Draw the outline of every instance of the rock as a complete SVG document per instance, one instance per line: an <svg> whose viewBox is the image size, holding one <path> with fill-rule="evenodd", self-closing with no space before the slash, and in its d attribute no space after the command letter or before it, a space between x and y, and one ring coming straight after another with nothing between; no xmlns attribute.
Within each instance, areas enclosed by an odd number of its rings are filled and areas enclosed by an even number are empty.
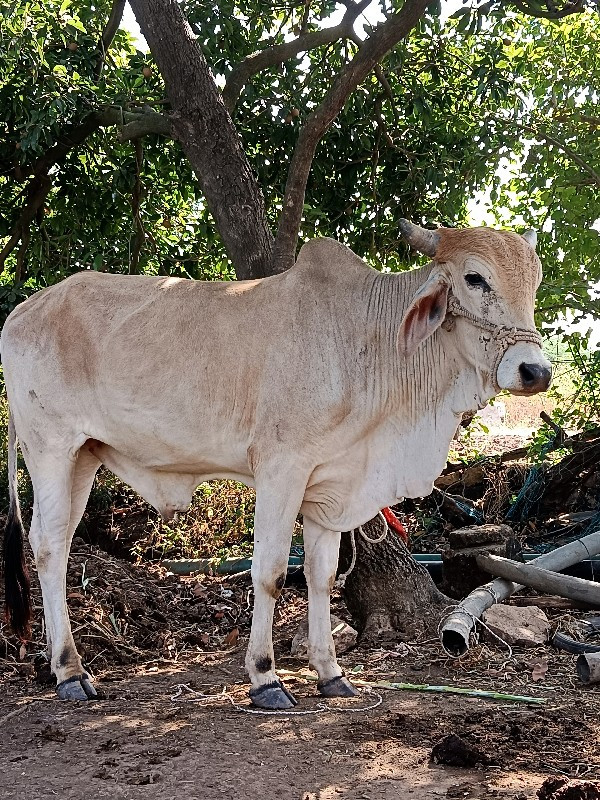
<svg viewBox="0 0 600 800"><path fill-rule="evenodd" d="M480 555L487 554L506 556L506 547L505 543L493 544L474 547L469 547L458 550L448 550L442 553L443 579L441 590L450 597L461 599L465 597L477 588L490 581L490 575L479 568L476 558Z"/></svg>
<svg viewBox="0 0 600 800"><path fill-rule="evenodd" d="M338 655L351 649L356 645L358 634L356 630L335 615L331 614L330 620L336 651ZM307 657L308 653L308 621L306 618L300 625L292 641L290 652L291 656L302 657Z"/></svg>
<svg viewBox="0 0 600 800"><path fill-rule="evenodd" d="M488 609L483 616L483 620L490 630L511 646L536 647L545 644L548 640L550 629L550 623L544 611L537 606L519 607L498 604ZM495 641L493 636L486 632L487 641Z"/></svg>
<svg viewBox="0 0 600 800"><path fill-rule="evenodd" d="M593 781L572 780L561 777L551 777L546 779L537 793L539 800L600 800L600 783Z"/></svg>

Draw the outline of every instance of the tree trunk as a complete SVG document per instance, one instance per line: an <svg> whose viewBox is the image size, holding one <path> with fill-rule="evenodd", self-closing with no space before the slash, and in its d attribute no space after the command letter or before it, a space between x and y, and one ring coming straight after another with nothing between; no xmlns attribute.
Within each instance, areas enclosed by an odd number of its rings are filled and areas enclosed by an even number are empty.
<svg viewBox="0 0 600 800"><path fill-rule="evenodd" d="M141 30L161 71L173 113L170 119L174 135L178 138L195 172L228 254L235 268L238 279L260 278L270 274L273 248L273 237L267 221L263 194L249 165L231 117L225 107L208 65L176 0L130 0Z"/></svg>
<svg viewBox="0 0 600 800"><path fill-rule="evenodd" d="M276 245L267 222L263 196L242 149L236 129L219 93L213 77L177 0L130 0L134 13L163 77L172 108L171 125L195 171L218 229L239 279L256 278L283 271L293 264L301 220L306 184L316 146L357 85L362 82L390 49L414 28L425 12L428 0L407 0L401 10L379 25L361 46L358 54L335 78L324 99L308 118L300 134L289 171ZM398 638L413 638L440 615L436 612L448 602L437 590L425 570L414 562L398 538L391 533L386 541L377 545L366 544L359 536L357 564L347 583L346 596L348 605L364 635L395 632ZM360 3L353 8L358 12Z"/></svg>
<svg viewBox="0 0 600 800"><path fill-rule="evenodd" d="M415 561L398 535L390 530L384 542L373 544L366 542L359 533L355 532L356 550L356 564L346 580L344 592L345 601L363 641L408 641L424 634L435 635L442 610L453 602L437 589L426 569ZM350 533L342 536L340 555L340 571L345 571L351 563L352 551ZM362 527L370 538L376 538L381 532L381 522L377 517Z"/></svg>

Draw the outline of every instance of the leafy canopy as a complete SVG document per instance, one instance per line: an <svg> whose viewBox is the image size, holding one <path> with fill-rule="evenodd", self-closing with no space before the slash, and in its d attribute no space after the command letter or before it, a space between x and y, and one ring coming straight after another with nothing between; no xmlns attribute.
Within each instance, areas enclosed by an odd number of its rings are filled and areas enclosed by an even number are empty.
<svg viewBox="0 0 600 800"><path fill-rule="evenodd" d="M405 269L410 258L396 231L400 215L424 224L458 225L467 222L467 202L475 192L487 189L500 224L541 228L540 247L546 275L540 305L542 318L549 325L566 306L578 313L599 314L594 287L599 281L597 220L600 216L600 172L597 45L600 28L599 16L588 11L551 22L487 3L478 9L465 6L447 21L434 10L351 97L317 149L307 190L301 238L327 234L345 242L379 268ZM0 4L0 240L3 244L0 302L4 315L22 296L80 269L184 275L196 278L221 278L235 275L204 205L198 184L176 141L156 135L121 142L119 121L98 125L74 147L73 135L92 115L109 109L123 116L148 109L168 114L161 78L149 54L138 51L126 31L118 31L104 59L100 39L112 5L102 0L93 6L80 0L18 2ZM262 187L270 221L276 225L293 148L304 118L322 99L335 77L361 44L354 35L338 39L254 74L244 85L232 115L243 146ZM188 1L184 8L220 87L246 56L340 22L340 7L334 2L280 4ZM28 224L22 223L23 211L40 182L47 193ZM508 177L498 166L516 161ZM6 253L15 231L22 234Z"/></svg>

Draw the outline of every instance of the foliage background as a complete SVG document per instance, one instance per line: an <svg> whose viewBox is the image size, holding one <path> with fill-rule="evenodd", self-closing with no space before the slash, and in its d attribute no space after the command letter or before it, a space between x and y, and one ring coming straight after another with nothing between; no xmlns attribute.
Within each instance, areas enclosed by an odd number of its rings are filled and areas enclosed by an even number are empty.
<svg viewBox="0 0 600 800"><path fill-rule="evenodd" d="M497 224L518 229L536 227L545 277L539 296L538 322L555 343L556 359L570 375L571 397L559 396L556 415L562 424L580 428L600 418L600 362L585 333L573 333L564 320L599 319L600 111L598 107L600 18L592 9L557 20L538 19L490 2L478 6L464 5L448 18L434 5L411 36L391 51L381 68L355 91L317 149L306 194L301 240L326 234L344 242L380 270L409 269L412 258L397 236L397 219L403 216L421 224L463 225L469 223L469 200L479 192ZM150 55L137 49L129 33L119 29L105 58L99 43L113 4L103 0L94 5L78 0L0 2L0 307L0 323L22 298L81 269L183 276L199 279L231 279L235 276L190 167L177 142L155 134L123 141L120 133L128 113L146 110L169 112L162 81ZM233 115L243 147L262 188L270 224L276 226L293 147L304 118L320 102L333 79L361 45L358 38L334 41L257 74L244 86ZM340 9L335 2L285 3L186 0L185 10L220 87L242 57L339 21ZM112 121L99 124L76 145L76 134L93 114L108 112ZM24 215L38 191L45 196L28 221ZM243 540L247 511L241 520L226 515ZM381 15L391 10L381 2Z"/></svg>

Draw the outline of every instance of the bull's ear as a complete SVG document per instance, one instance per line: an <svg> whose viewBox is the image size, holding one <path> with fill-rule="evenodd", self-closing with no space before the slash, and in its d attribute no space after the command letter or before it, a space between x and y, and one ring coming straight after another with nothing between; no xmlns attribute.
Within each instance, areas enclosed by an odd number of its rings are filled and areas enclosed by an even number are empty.
<svg viewBox="0 0 600 800"><path fill-rule="evenodd" d="M537 235L536 231L532 229L528 229L522 234L522 238L535 250L537 243Z"/></svg>
<svg viewBox="0 0 600 800"><path fill-rule="evenodd" d="M431 276L425 284L418 290L405 313L398 332L397 343L399 353L405 357L412 355L420 344L432 334L442 323L446 317L449 288L449 281L445 276L438 273Z"/></svg>

